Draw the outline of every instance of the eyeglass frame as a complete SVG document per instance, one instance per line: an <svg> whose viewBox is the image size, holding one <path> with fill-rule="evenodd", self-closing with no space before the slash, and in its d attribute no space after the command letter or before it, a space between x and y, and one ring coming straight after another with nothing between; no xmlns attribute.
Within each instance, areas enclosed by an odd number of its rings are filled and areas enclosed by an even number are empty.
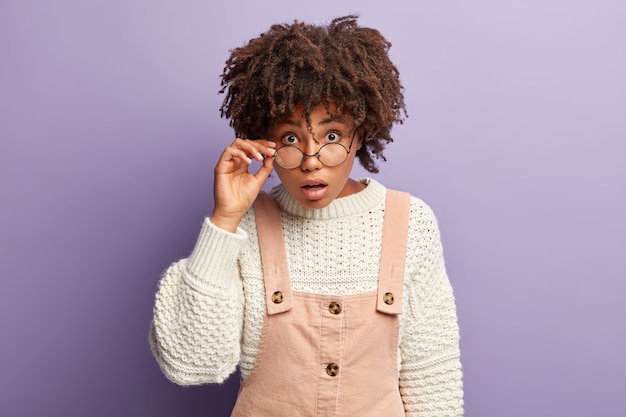
<svg viewBox="0 0 626 417"><path fill-rule="evenodd" d="M357 132L355 128L354 134L352 136L351 141L348 148L347 148L342 144L338 142L327 143L321 146L316 153L312 154L307 154L298 147L294 145L284 145L276 149L276 150L273 156L274 162L282 168L285 169L295 169L301 167L305 160L309 157L317 157L318 161L326 167L330 168L339 166L343 164L347 160L349 153L350 155L352 145ZM344 159L341 163L334 165L330 166L324 163L320 158L320 150L329 145L339 145L346 151L346 155ZM291 147L296 149L301 152L302 156L300 163L296 166L289 168L284 167L275 160L279 150L287 147Z"/></svg>

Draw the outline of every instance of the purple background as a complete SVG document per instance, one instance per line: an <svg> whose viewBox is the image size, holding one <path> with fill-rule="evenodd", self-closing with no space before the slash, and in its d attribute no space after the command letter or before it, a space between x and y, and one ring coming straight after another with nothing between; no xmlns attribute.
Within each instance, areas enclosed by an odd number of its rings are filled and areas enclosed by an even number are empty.
<svg viewBox="0 0 626 417"><path fill-rule="evenodd" d="M229 50L276 23L296 19L321 23L341 14L361 12L361 23L379 28L393 43L392 54L404 81L410 118L394 131L396 139L377 179L390 187L408 190L426 200L439 216L450 277L458 298L468 417L589 416L626 416L624 402L626 289L624 268L626 191L626 4L620 0L399 1L365 2L226 1L218 5L205 1L110 0L106 1L62 0L52 1L0 0L0 416L228 416L237 389L236 377L223 386L180 388L164 379L149 351L147 336L156 284L167 264L190 253L202 220L212 207L212 168L222 148L232 140L231 129L219 116L219 76Z"/></svg>

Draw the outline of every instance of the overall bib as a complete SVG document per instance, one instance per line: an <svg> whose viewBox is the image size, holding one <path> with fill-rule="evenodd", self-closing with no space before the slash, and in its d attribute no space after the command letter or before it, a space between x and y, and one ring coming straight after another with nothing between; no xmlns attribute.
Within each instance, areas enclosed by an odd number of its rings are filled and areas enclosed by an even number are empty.
<svg viewBox="0 0 626 417"><path fill-rule="evenodd" d="M253 370L246 380L242 381L232 417L404 417L405 413L398 385L398 357L399 315L402 310L402 295L410 203L410 194L388 190L385 210L378 290L362 294L338 296L292 292L282 232L280 212L275 202L266 193L261 193L254 205L262 259L267 306L259 349Z"/></svg>

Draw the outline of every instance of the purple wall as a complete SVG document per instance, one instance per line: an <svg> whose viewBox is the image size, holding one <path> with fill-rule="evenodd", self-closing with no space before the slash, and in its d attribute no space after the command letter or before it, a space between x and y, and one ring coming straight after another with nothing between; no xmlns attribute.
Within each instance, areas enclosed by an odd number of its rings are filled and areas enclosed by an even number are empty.
<svg viewBox="0 0 626 417"><path fill-rule="evenodd" d="M626 141L626 7L623 1L542 0L415 2L392 0L367 6L363 1L269 2L235 0L216 6L205 1L75 0L39 1L4 0L0 2L0 380L0 416L227 416L237 387L235 377L224 387L180 388L164 379L149 351L147 334L158 277L169 263L188 254L212 202L212 168L222 148L233 139L226 122L219 119L218 76L229 51L276 22L299 20L324 22L335 16L360 11L362 24L378 27L394 44L391 52L402 73L411 118L394 132L397 138L377 179L391 187L408 190L429 202L440 219L450 276L458 298L466 390L467 417L590 416L624 416L625 285Z"/></svg>

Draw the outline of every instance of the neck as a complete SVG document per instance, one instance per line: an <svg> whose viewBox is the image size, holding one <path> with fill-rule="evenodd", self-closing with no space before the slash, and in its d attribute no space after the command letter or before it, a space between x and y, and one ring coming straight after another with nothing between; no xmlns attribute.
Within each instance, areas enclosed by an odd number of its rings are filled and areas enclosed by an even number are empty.
<svg viewBox="0 0 626 417"><path fill-rule="evenodd" d="M298 217L319 220L325 220L354 215L370 209L384 202L386 190L380 183L368 178L365 178L358 181L353 181L354 192L344 197L339 197L334 200L326 207L318 209L312 209L304 207L292 197L282 185L275 187L271 192L272 197L276 200L283 212Z"/></svg>

